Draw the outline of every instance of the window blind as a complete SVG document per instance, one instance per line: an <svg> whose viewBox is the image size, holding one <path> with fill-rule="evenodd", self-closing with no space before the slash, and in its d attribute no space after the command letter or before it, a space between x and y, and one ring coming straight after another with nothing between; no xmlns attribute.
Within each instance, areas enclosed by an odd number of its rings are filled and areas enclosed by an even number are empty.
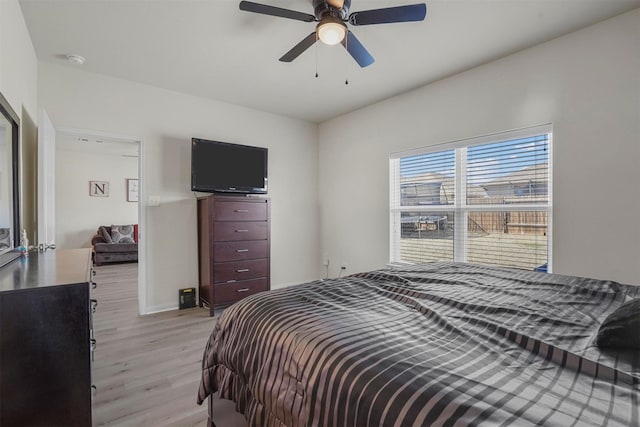
<svg viewBox="0 0 640 427"><path fill-rule="evenodd" d="M390 160L390 220L391 262L407 262L416 263L443 260L450 260L532 269L548 263L550 248L551 180L551 137L550 126L474 139L450 144L455 148L427 149L404 155L394 155Z"/></svg>

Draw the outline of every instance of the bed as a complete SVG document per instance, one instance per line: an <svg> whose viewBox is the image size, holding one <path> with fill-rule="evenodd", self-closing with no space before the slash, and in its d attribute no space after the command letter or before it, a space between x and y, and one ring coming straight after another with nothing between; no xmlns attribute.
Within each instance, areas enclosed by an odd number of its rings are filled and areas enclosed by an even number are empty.
<svg viewBox="0 0 640 427"><path fill-rule="evenodd" d="M253 295L226 309L217 321L204 351L202 377L197 398L200 405L216 391L220 398L234 400L237 411L245 415L249 426L297 427L302 426L473 426L477 425L640 426L640 349L603 349L595 345L601 323L619 309L640 298L640 287L608 281L459 263L434 263L420 266L391 268L335 279L323 280Z"/></svg>

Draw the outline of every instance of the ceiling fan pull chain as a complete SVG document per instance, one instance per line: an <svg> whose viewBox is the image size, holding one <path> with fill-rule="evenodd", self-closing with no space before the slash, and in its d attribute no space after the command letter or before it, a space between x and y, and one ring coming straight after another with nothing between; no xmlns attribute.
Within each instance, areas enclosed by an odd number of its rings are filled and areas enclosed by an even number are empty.
<svg viewBox="0 0 640 427"><path fill-rule="evenodd" d="M315 74L315 78L318 78L319 74L318 73L318 47L316 43L315 50L315 68L316 70Z"/></svg>
<svg viewBox="0 0 640 427"><path fill-rule="evenodd" d="M347 85L349 84L348 77L348 67L349 63L348 58L348 37L346 37L345 40L345 85Z"/></svg>

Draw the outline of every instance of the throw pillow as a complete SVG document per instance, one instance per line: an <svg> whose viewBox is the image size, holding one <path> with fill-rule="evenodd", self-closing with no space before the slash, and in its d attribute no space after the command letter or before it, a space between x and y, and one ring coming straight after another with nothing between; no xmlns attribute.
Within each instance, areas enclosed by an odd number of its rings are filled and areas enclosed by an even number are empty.
<svg viewBox="0 0 640 427"><path fill-rule="evenodd" d="M109 232L105 226L100 226L99 229L100 234L103 239L106 243L113 243L112 237L111 236Z"/></svg>
<svg viewBox="0 0 640 427"><path fill-rule="evenodd" d="M609 315L607 317L600 326L596 340L597 346L601 348L617 348L636 349L640 350L640 297L625 303Z"/></svg>
<svg viewBox="0 0 640 427"><path fill-rule="evenodd" d="M4 249L10 247L11 240L10 229L8 228L0 228L0 249Z"/></svg>
<svg viewBox="0 0 640 427"><path fill-rule="evenodd" d="M133 225L111 225L111 237L114 243L134 243L133 233L133 229L134 229Z"/></svg>

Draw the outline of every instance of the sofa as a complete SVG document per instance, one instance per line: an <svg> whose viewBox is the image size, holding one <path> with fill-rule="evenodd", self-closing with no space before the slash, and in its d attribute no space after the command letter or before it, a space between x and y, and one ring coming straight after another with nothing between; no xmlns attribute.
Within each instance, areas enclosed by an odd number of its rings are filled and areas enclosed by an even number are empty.
<svg viewBox="0 0 640 427"><path fill-rule="evenodd" d="M109 263L134 262L138 262L138 241L137 224L131 224L127 225L122 225L100 226L91 240L93 261L96 266L103 265Z"/></svg>

